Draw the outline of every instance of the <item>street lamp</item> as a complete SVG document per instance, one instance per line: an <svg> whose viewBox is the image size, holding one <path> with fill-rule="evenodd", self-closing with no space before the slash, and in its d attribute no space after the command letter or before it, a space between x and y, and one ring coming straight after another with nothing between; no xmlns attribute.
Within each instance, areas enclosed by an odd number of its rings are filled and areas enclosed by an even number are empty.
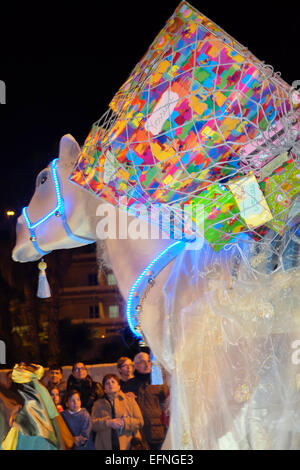
<svg viewBox="0 0 300 470"><path fill-rule="evenodd" d="M11 217L15 215L15 211L13 210L7 210L6 212L6 216L9 217Z"/></svg>

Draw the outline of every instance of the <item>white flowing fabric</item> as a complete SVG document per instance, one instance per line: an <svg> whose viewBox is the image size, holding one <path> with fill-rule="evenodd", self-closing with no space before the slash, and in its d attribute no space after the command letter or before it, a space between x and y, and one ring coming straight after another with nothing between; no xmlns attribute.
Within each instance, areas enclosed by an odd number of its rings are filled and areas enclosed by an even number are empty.
<svg viewBox="0 0 300 470"><path fill-rule="evenodd" d="M215 253L205 242L199 251L185 250L175 261L161 296L155 294L145 306L142 317L142 327L148 343L157 359L167 371L171 388L170 407L170 426L163 449L212 449L216 450L227 449L300 449L300 411L299 368L294 340L300 340L300 269L294 268L284 272L282 268L267 275L269 259L261 252L258 258L256 245L242 239L238 246ZM256 266L254 273L249 263Z"/></svg>

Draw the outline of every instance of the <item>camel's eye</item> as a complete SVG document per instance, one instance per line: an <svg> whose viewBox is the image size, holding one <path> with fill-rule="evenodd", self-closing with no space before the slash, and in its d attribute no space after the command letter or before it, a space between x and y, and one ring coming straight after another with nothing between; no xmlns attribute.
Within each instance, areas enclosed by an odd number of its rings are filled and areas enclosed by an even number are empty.
<svg viewBox="0 0 300 470"><path fill-rule="evenodd" d="M37 181L37 186L43 185L47 180L48 178L48 173L45 171L43 172L38 176Z"/></svg>

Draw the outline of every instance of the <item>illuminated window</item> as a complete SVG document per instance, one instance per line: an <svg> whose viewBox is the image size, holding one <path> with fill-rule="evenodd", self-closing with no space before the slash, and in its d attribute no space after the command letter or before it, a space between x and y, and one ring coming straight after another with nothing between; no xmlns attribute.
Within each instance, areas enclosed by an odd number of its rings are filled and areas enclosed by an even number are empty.
<svg viewBox="0 0 300 470"><path fill-rule="evenodd" d="M110 305L109 308L109 318L118 318L119 316L119 306L117 305Z"/></svg>
<svg viewBox="0 0 300 470"><path fill-rule="evenodd" d="M117 284L116 278L114 274L113 273L109 273L108 275L107 273L107 281L108 285L112 286Z"/></svg>

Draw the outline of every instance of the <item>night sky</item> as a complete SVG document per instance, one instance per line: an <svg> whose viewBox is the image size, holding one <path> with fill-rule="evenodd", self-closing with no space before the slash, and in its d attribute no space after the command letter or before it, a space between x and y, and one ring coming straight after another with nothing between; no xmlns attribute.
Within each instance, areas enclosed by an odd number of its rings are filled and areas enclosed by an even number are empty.
<svg viewBox="0 0 300 470"><path fill-rule="evenodd" d="M110 100L143 55L180 2L171 0L133 1L123 2L98 2L62 3L68 8L56 7L54 2L41 3L35 9L26 3L21 9L13 5L14 10L1 19L2 25L0 41L0 79L6 82L7 104L0 106L0 155L2 163L0 218L1 228L4 222L3 212L10 207L19 214L22 207L28 203L33 191L36 174L57 155L59 140L65 133L71 133L82 145L93 123L106 111ZM260 59L273 66L276 71L281 71L282 77L290 84L295 80L300 80L299 61L299 18L300 8L292 1L276 3L269 1L211 1L193 0L189 2L248 48Z"/></svg>

